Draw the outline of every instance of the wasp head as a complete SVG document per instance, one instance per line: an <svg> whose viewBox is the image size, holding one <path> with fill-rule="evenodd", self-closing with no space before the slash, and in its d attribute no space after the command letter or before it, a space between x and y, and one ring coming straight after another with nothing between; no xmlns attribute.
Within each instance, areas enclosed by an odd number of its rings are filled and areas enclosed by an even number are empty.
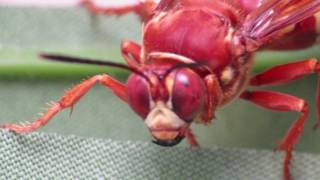
<svg viewBox="0 0 320 180"><path fill-rule="evenodd" d="M190 125L202 111L204 107L206 97L207 97L205 84L201 77L192 69L187 67L178 66L159 72L159 66L157 66L157 71L146 72L145 74L148 79L137 74L132 74L129 78L127 84L127 92L129 99L129 104L134 111L144 119L146 125L154 138L154 143L164 146L172 146L177 144L185 137L185 133L189 128Z"/></svg>

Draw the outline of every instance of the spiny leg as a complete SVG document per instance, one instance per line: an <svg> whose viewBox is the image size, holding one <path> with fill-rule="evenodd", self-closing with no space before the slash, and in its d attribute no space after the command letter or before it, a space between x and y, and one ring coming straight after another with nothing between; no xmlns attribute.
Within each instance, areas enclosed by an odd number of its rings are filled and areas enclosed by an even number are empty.
<svg viewBox="0 0 320 180"><path fill-rule="evenodd" d="M265 108L270 109L277 111L293 111L300 112L300 116L294 123L288 131L283 139L279 142L278 149L285 151L286 155L285 156L283 168L284 180L291 180L290 170L290 166L292 158L292 153L294 146L298 141L302 133L305 121L308 115L309 109L307 103L302 99L289 95L271 91L256 91L252 92L246 91L241 94L240 98L249 101L257 105L261 106Z"/></svg>
<svg viewBox="0 0 320 180"><path fill-rule="evenodd" d="M141 0L137 0L134 4L119 6L115 7L109 6L100 6L96 4L93 0L83 0L81 4L90 12L93 14L118 15L119 16L129 13L133 12L137 14L143 22L150 18L152 16L152 12L156 5L156 3L152 0L147 0L143 1Z"/></svg>
<svg viewBox="0 0 320 180"><path fill-rule="evenodd" d="M98 75L94 76L89 79L82 82L66 92L57 103L55 101L45 114L35 121L24 125L14 124L8 124L0 125L0 128L8 129L14 131L18 133L24 133L31 132L36 130L50 121L57 113L66 108L72 108L81 98L83 96L98 82L107 87L111 89L114 93L117 96L124 101L127 101L128 99L126 92L126 86L123 84L111 78L110 76L104 74L102 75Z"/></svg>
<svg viewBox="0 0 320 180"><path fill-rule="evenodd" d="M276 85L286 83L291 81L296 80L306 75L308 75L314 73L319 73L318 77L319 76L320 76L320 65L318 60L313 58L302 61L300 61L282 65L277 66L270 69L262 73L257 75L252 78L250 84L254 86L272 85ZM318 79L318 85L316 98L317 106L317 112L318 120L315 126L314 127L316 128L320 126L320 77Z"/></svg>

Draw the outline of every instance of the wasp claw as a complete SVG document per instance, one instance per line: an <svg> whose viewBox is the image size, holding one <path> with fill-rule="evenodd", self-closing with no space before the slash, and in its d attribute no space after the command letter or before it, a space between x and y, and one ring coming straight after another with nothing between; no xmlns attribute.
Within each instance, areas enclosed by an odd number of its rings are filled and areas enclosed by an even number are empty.
<svg viewBox="0 0 320 180"><path fill-rule="evenodd" d="M320 125L319 123L316 123L313 127L313 129L314 131L318 129Z"/></svg>
<svg viewBox="0 0 320 180"><path fill-rule="evenodd" d="M74 106L71 106L69 114L69 119L71 117L74 109Z"/></svg>

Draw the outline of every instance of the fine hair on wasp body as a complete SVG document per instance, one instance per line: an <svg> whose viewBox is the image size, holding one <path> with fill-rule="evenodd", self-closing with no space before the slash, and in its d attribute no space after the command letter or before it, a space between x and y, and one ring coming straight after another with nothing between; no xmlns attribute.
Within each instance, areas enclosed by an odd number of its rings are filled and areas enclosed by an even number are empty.
<svg viewBox="0 0 320 180"><path fill-rule="evenodd" d="M141 45L131 41L124 41L121 45L121 51L127 65L58 55L42 54L43 58L53 60L76 63L103 65L124 69L132 72L126 83L122 83L106 74L94 76L73 87L39 119L24 126L20 126L16 124L5 124L0 127L21 133L34 131L45 124L61 110L72 107L87 93L94 84L98 83L112 90L117 97L128 104L135 113L142 118L152 137L154 143L164 146L174 146L185 138L194 147L199 146L190 127L194 122L206 125L214 119L216 110L233 100L239 98L264 108L276 111L297 111L300 115L280 142L277 149L285 152L283 167L283 180L291 180L290 167L292 156L292 152L303 131L305 121L308 117L309 109L307 102L300 98L279 92L262 90L249 91L247 88L283 84L313 73L319 73L320 67L318 60L314 58L307 59L274 67L257 75L251 75L250 71L254 62L254 54L262 49L277 50L295 50L305 48L315 44L320 32L319 18L320 0L289 1L269 0L235 0L231 1L217 0L162 0L158 1L148 0L139 0L132 4L115 7L100 7L91 0L84 0L81 4L93 14L121 15L132 12L138 15L143 23ZM320 98L319 88L316 100L319 106ZM320 118L320 107L316 108ZM314 128L320 126L319 119Z"/></svg>

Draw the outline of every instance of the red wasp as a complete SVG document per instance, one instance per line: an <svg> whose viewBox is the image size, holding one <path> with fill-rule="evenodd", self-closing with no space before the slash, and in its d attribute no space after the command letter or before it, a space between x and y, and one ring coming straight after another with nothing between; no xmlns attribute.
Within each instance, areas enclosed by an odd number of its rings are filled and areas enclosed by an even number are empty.
<svg viewBox="0 0 320 180"><path fill-rule="evenodd" d="M78 63L105 65L126 69L132 72L126 83L122 83L105 74L95 76L77 85L70 90L41 117L37 120L24 126L16 124L6 124L1 127L20 133L34 131L48 122L52 117L65 108L73 107L83 95L87 93L94 84L99 83L113 91L115 95L130 105L133 110L144 119L145 123L153 137L155 143L164 146L172 146L178 144L183 138L187 139L192 146L199 146L190 128L192 122L207 124L211 122L217 109L238 97L268 109L278 111L295 111L301 114L278 145L278 149L285 152L283 171L283 179L288 180L292 179L289 171L293 149L302 133L304 124L309 112L308 104L303 99L278 92L257 90L249 91L248 87L252 87L283 84L309 74L320 72L320 65L317 59L312 58L274 67L260 74L251 77L250 72L253 62L254 53L262 49L291 50L305 48L315 44L320 32L320 0L215 0L162 0L158 2L150 0L137 0L134 4L117 7L101 7L89 0L85 0L82 5L95 14L103 14L120 15L132 12L136 13L143 22L143 44L139 45L130 41L124 41L121 46L122 54L128 65L124 65L110 62L57 55L41 54L44 58L53 60ZM317 92L318 115L320 116L320 88ZM319 119L315 127L320 126Z"/></svg>

